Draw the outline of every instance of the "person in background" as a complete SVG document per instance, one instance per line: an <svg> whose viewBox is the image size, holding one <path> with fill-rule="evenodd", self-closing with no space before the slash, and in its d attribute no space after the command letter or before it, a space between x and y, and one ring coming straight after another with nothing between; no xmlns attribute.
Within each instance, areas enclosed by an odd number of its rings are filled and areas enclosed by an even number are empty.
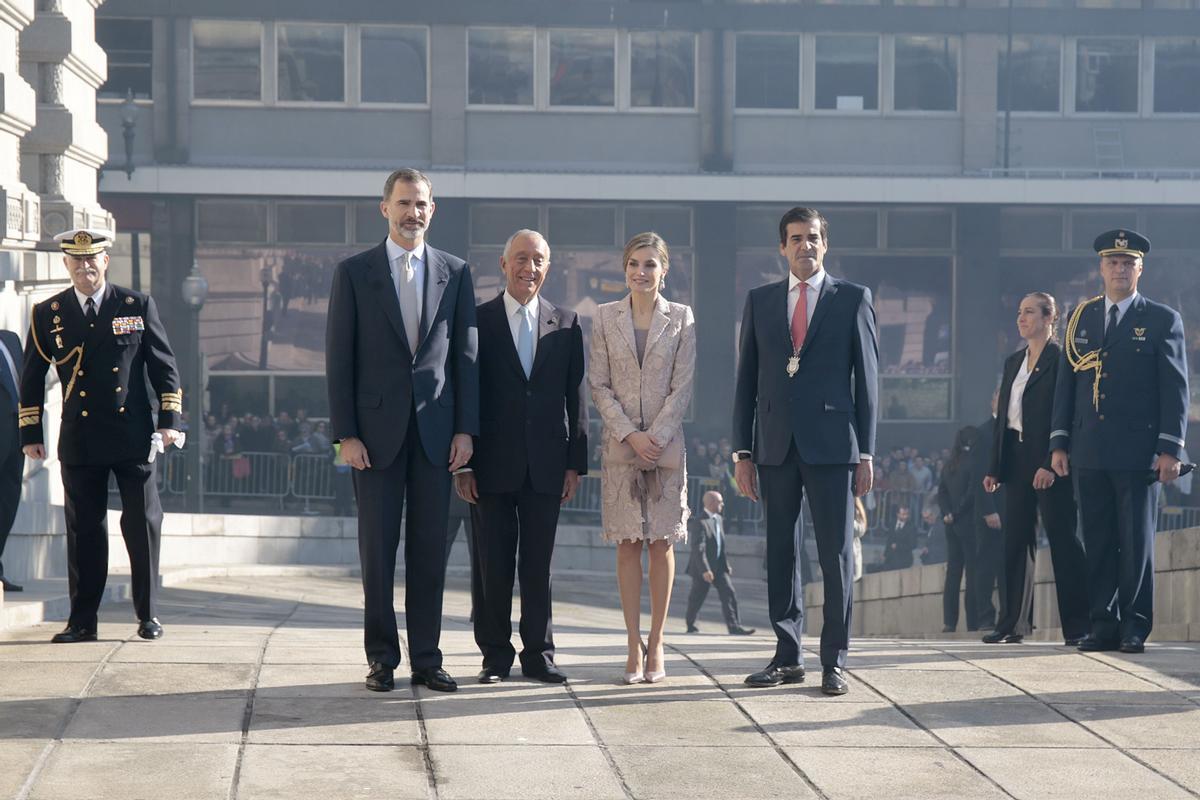
<svg viewBox="0 0 1200 800"><path fill-rule="evenodd" d="M6 542L15 519L20 499L25 456L21 447L18 423L20 369L23 359L20 338L16 332L0 329L0 421L0 557L2 557ZM5 592L23 592L23 587L8 579L0 561L0 587Z"/></svg>
<svg viewBox="0 0 1200 800"><path fill-rule="evenodd" d="M752 635L756 629L746 629L741 625L736 593L731 580L733 570L727 556L727 539L722 515L724 500L720 492L708 491L702 497L703 511L697 516L693 516L688 523L692 551L686 571L693 579L685 616L687 633L699 633L695 623L710 586L717 589L729 635Z"/></svg>
<svg viewBox="0 0 1200 800"><path fill-rule="evenodd" d="M965 596L967 630L976 630L975 624L978 614L975 604L977 593L974 583L976 579L976 561L971 556L975 551L975 531L973 512L975 495L971 465L971 453L977 443L978 431L974 426L966 426L956 433L954 445L938 486L937 499L943 521L947 555L947 565L943 593L943 633L955 632L958 626L960 607L960 593L965 572L966 582Z"/></svg>
<svg viewBox="0 0 1200 800"><path fill-rule="evenodd" d="M887 536L881 570L901 569L913 566L917 537L916 525L912 519L910 507L906 504L900 504L896 510L896 519L886 530Z"/></svg>

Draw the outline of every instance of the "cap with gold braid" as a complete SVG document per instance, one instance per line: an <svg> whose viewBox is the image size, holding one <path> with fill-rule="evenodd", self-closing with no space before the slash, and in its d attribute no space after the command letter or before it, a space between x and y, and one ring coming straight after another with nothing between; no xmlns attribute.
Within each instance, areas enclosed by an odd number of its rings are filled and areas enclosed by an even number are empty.
<svg viewBox="0 0 1200 800"><path fill-rule="evenodd" d="M64 254L75 257L83 257L95 255L106 251L112 244L110 233L91 229L76 229L57 234L53 239L59 243Z"/></svg>
<svg viewBox="0 0 1200 800"><path fill-rule="evenodd" d="M1101 256L1124 254L1141 257L1150 252L1151 244L1146 237L1134 231L1127 229L1116 229L1101 234L1094 240L1094 249Z"/></svg>

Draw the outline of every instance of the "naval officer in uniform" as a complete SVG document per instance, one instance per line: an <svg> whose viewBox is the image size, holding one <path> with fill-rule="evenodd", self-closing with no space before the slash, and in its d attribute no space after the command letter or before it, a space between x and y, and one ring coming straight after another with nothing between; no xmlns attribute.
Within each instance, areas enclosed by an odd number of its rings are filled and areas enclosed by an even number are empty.
<svg viewBox="0 0 1200 800"><path fill-rule="evenodd" d="M1150 242L1139 233L1127 229L1104 232L1095 241L1105 293L1078 305L1069 320L1057 376L1050 440L1053 471L1062 478L1073 473L1078 491L1086 556L1091 631L1078 647L1084 651L1142 652L1153 623L1154 537L1159 486L1179 477L1188 405L1187 370L1181 314L1138 293L1137 288Z"/></svg>
<svg viewBox="0 0 1200 800"><path fill-rule="evenodd" d="M98 609L106 582L108 561L107 501L109 474L115 475L122 502L121 528L131 566L133 600L139 622L137 633L144 639L158 639L164 634L155 612L162 511L148 454L156 428L166 447L179 440L182 395L176 363L152 297L107 283L109 234L82 228L57 235L73 286L33 307L20 385L19 432L24 454L31 459L46 458L42 419L47 367L55 366L64 396L58 451L65 493L70 614L66 628L51 640L57 644L96 640ZM155 422L146 377L157 395L159 409Z"/></svg>

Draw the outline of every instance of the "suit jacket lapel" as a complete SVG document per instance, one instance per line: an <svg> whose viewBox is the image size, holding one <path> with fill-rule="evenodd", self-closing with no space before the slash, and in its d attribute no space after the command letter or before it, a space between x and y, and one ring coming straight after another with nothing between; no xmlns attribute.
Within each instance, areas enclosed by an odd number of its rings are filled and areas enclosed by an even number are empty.
<svg viewBox="0 0 1200 800"><path fill-rule="evenodd" d="M539 306L537 340L534 363L531 370L531 379L537 372L548 356L549 345L552 340L548 338L549 334L559 329L561 324L561 312L544 298L539 297Z"/></svg>
<svg viewBox="0 0 1200 800"><path fill-rule="evenodd" d="M633 355L635 363L638 363L636 342L633 325L633 319L630 295L626 295L617 308L617 326L630 351Z"/></svg>
<svg viewBox="0 0 1200 800"><path fill-rule="evenodd" d="M669 306L666 300L659 295L657 299L656 305L647 336L647 341L643 358L648 354L670 324Z"/></svg>
<svg viewBox="0 0 1200 800"><path fill-rule="evenodd" d="M480 326L487 334L500 340L499 346L512 369L521 379L525 380L525 374L520 362L509 324L507 312L507 308L502 294L480 307Z"/></svg>
<svg viewBox="0 0 1200 800"><path fill-rule="evenodd" d="M1034 365L1026 385L1026 390L1035 384L1039 379L1050 371L1044 367L1052 364L1057 360L1059 353L1059 349L1055 343L1048 341L1044 347L1037 361Z"/></svg>
<svg viewBox="0 0 1200 800"><path fill-rule="evenodd" d="M835 295L838 290L838 281L831 276L826 274L811 320L806 331L805 340L800 352L801 359L809 347L820 324L826 315Z"/></svg>
<svg viewBox="0 0 1200 800"><path fill-rule="evenodd" d="M392 278L385 243L381 243L368 257L368 282L385 313L404 350L412 356L409 346L398 298Z"/></svg>
<svg viewBox="0 0 1200 800"><path fill-rule="evenodd" d="M420 322L420 339L422 343L427 339L433 320L436 319L439 307L448 282L449 270L440 251L426 245L426 275L422 318Z"/></svg>

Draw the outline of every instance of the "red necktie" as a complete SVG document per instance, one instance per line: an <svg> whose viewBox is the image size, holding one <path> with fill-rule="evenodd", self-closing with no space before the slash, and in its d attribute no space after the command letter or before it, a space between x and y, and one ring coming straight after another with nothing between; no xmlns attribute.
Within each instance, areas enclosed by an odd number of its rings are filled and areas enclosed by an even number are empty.
<svg viewBox="0 0 1200 800"><path fill-rule="evenodd" d="M799 296L794 310L790 328L794 350L798 352L802 346L807 332L807 283L801 282L798 286Z"/></svg>

